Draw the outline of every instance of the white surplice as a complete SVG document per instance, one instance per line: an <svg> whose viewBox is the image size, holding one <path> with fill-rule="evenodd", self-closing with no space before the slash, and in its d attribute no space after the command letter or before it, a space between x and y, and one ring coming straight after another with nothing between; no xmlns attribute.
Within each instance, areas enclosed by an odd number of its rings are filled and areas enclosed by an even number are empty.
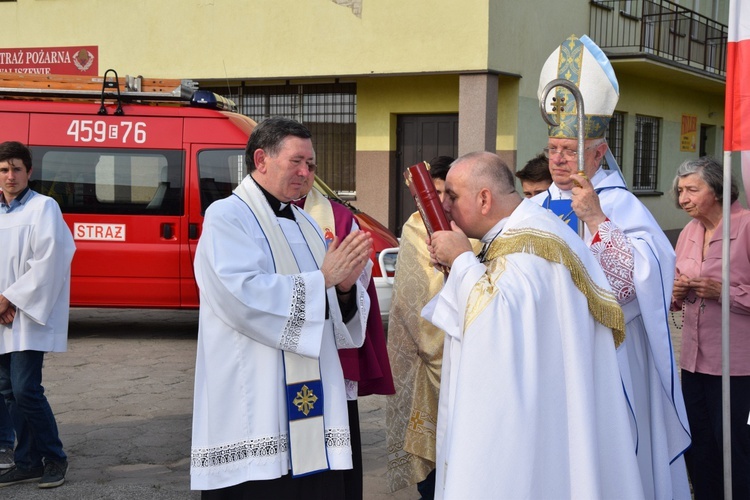
<svg viewBox="0 0 750 500"><path fill-rule="evenodd" d="M191 461L191 488L203 490L221 488L248 481L277 478L289 472L288 425L282 350L319 360L323 385L326 448L330 469L348 469L352 467L350 439L344 382L337 348L356 348L363 344L369 299L361 282L356 285L357 314L345 325L342 321L334 288L325 289L325 282L311 251L311 245L324 245L322 233L317 241L305 241L298 221L314 223L307 214L293 206L296 221L276 217L263 197L261 204L266 213L256 215L236 194L211 204L207 210L194 264L201 302L196 370ZM272 229L287 241L301 273L292 275L277 274L277 266L258 218L273 219ZM253 181L247 176L241 183L253 196L264 197ZM326 320L326 301L330 310Z"/></svg>
<svg viewBox="0 0 750 500"><path fill-rule="evenodd" d="M691 498L683 454L690 444L689 426L672 347L668 318L675 265L675 253L669 241L649 211L626 187L617 172L600 169L590 180L598 193L602 210L616 230L622 231L632 249L633 259L633 284L635 299L623 304L626 324L626 340L618 349L618 356L623 382L630 406L631 430L643 481L645 497L655 499L672 498L680 500ZM570 199L572 193L561 190L553 183L548 190L532 199L543 206L547 199ZM593 238L586 226L584 241L590 245ZM615 264L603 260L600 264L605 270ZM609 273L612 278L618 273Z"/></svg>
<svg viewBox="0 0 750 500"><path fill-rule="evenodd" d="M486 267L467 251L456 259L442 291L423 309L423 316L446 332L437 434L437 473L436 498L561 499L639 499L643 494L631 439L625 398L618 369L614 338L618 333L594 319L593 310L602 321L623 327L623 316L605 278L582 241L556 217L526 199L505 222L502 232L490 246Z"/></svg>
<svg viewBox="0 0 750 500"><path fill-rule="evenodd" d="M70 267L75 250L75 246L70 230L64 221L58 203L53 199L33 191L25 203L11 212L0 215L0 288L0 292L18 309L12 325L0 325L0 354L29 350L48 352L64 352L67 348L67 341L70 294Z"/></svg>

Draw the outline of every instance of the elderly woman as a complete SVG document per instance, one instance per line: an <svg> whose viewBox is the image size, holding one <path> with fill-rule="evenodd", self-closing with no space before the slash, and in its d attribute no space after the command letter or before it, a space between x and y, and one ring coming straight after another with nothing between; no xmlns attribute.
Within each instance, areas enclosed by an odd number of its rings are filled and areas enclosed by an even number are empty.
<svg viewBox="0 0 750 500"><path fill-rule="evenodd" d="M692 435L692 445L686 454L686 461L696 500L723 498L722 423L722 391L721 387L722 357L721 285L722 281L722 205L723 167L709 156L684 162L678 169L672 188L678 205L693 218L680 234L676 248L676 268L671 309L683 311L682 342L680 365L682 372L682 388ZM739 193L737 185L732 178L730 224L730 342L732 469L733 498L750 499L750 427L747 422L750 411L750 211L743 208L737 200Z"/></svg>

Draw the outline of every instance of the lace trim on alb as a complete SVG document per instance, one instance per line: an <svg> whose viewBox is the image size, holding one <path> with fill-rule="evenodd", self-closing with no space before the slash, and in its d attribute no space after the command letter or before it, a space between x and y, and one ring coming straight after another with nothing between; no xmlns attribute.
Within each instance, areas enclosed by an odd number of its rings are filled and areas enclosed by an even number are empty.
<svg viewBox="0 0 750 500"><path fill-rule="evenodd" d="M245 460L269 459L288 452L288 435L283 435L279 437L266 437L210 448L200 448L191 450L191 468L202 469L233 464ZM334 428L325 430L325 443L327 448L334 452L348 450L351 446L351 436L348 428Z"/></svg>
<svg viewBox="0 0 750 500"><path fill-rule="evenodd" d="M285 434L281 436L267 437L239 442L217 447L193 449L191 452L191 468L206 468L226 465L249 459L269 458L287 452L288 448L288 438Z"/></svg>
<svg viewBox="0 0 750 500"><path fill-rule="evenodd" d="M305 283L301 276L297 275L292 276L293 283L292 296L289 317L279 342L279 348L286 351L296 352L298 347L302 329L306 319L306 294Z"/></svg>
<svg viewBox="0 0 750 500"><path fill-rule="evenodd" d="M334 449L339 448L350 448L351 444L350 428L332 428L330 429L326 429L325 434L326 447Z"/></svg>
<svg viewBox="0 0 750 500"><path fill-rule="evenodd" d="M598 233L590 247L595 257L599 262L611 287L617 298L619 304L624 305L630 302L636 298L634 279L634 252L632 244L625 233L608 220L599 225Z"/></svg>

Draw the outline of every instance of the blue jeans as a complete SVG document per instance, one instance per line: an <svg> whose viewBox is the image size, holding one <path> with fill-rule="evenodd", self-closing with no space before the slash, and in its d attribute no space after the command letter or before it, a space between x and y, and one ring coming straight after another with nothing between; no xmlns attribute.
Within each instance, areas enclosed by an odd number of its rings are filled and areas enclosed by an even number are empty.
<svg viewBox="0 0 750 500"><path fill-rule="evenodd" d="M14 426L17 442L15 453L15 462L19 469L27 470L44 465L42 459L59 462L67 459L59 438L57 425L41 384L44 352L36 351L22 351L0 355L0 393L4 398L8 413Z"/></svg>
<svg viewBox="0 0 750 500"><path fill-rule="evenodd" d="M0 420L0 449L8 449L13 450L15 446L15 432L13 426L12 420L8 411L3 394L0 394Z"/></svg>

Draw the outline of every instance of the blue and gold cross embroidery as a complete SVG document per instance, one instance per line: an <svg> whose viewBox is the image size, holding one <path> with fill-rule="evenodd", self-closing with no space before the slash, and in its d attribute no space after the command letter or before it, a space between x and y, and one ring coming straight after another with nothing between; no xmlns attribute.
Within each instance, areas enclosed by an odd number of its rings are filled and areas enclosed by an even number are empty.
<svg viewBox="0 0 750 500"><path fill-rule="evenodd" d="M323 415L323 389L321 380L314 380L293 384L287 385L287 403L289 420L295 420L314 417Z"/></svg>
<svg viewBox="0 0 750 500"><path fill-rule="evenodd" d="M316 395L306 386L308 385L303 385L293 402L297 407L298 410L302 412L306 416L310 413L318 399Z"/></svg>

